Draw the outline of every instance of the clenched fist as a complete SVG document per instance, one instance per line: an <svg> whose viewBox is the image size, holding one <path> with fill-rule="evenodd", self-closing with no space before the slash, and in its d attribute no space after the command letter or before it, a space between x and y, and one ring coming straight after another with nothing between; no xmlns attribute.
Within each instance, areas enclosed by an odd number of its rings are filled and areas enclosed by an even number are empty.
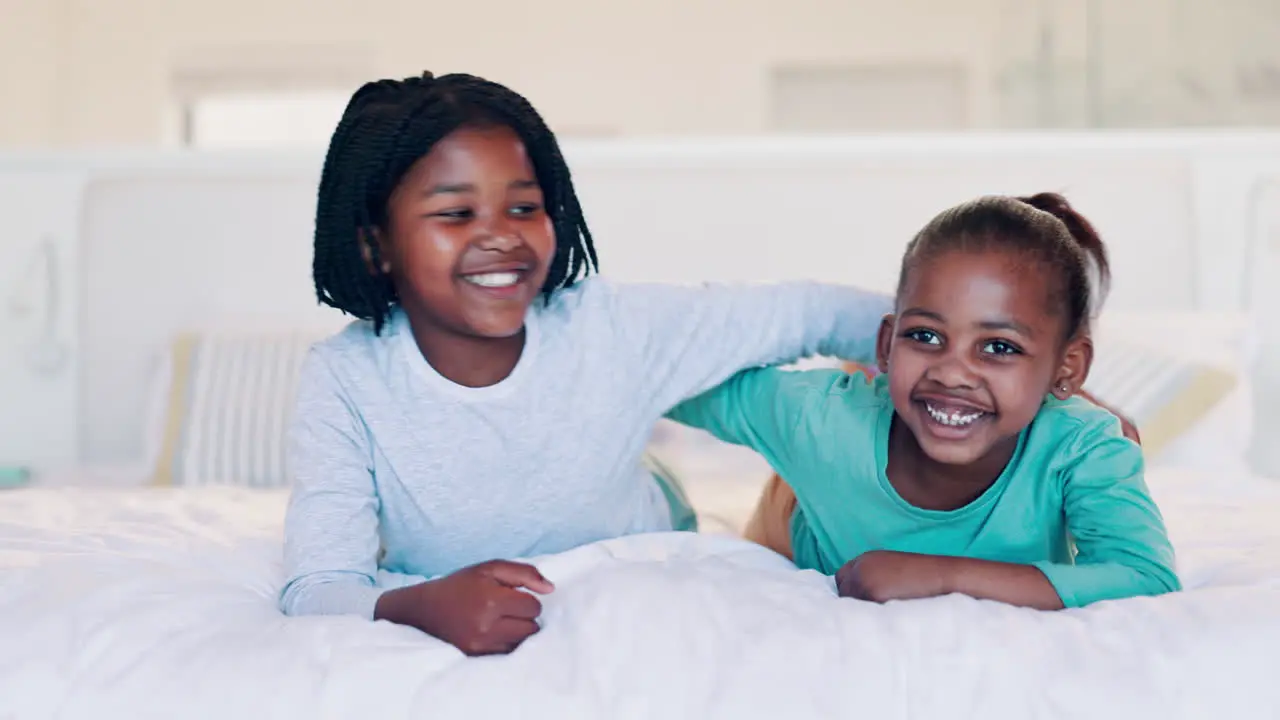
<svg viewBox="0 0 1280 720"><path fill-rule="evenodd" d="M526 639L541 629L536 621L541 612L541 602L533 595L520 589L525 588L541 594L549 593L555 588L532 565L495 560L469 567L435 580L386 592L379 598L375 611L375 618L413 627L453 645L469 656L510 653Z"/></svg>

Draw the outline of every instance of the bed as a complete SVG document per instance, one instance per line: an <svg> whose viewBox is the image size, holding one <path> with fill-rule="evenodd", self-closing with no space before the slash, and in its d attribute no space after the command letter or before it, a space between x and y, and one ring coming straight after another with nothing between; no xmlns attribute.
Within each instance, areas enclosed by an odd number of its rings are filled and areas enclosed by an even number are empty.
<svg viewBox="0 0 1280 720"><path fill-rule="evenodd" d="M747 717L1004 718L1273 718L1280 715L1280 525L1280 486L1259 480L1170 470L1154 473L1150 480L1171 528L1187 590L1179 595L1101 604L1082 610L1045 614L957 597L880 606L835 598L828 578L791 569L780 557L727 535L660 534L607 542L536 562L558 587L546 600L542 631L511 657L466 660L453 648L406 628L348 618L285 619L277 612L283 492L224 487L122 490L30 489L6 494L0 511L0 718L314 718L321 717L738 718Z"/></svg>
<svg viewBox="0 0 1280 720"><path fill-rule="evenodd" d="M640 242L664 228L635 226L632 196L667 197L671 205L713 184L719 190L665 242L692 245L699 232L708 238L684 264L662 263L680 276L649 277L635 264L632 279L689 280L759 229L734 224L736 206L773 201L816 223L833 204L870 194L843 222L942 178L926 200L1067 177L1097 203L1129 186L1146 189L1132 215L1113 205L1119 303L1098 325L1099 357L1087 389L1137 419L1151 466L1147 480L1169 523L1186 592L1045 615L956 596L881 606L835 598L830 581L735 538L769 471L757 456L664 424L651 448L686 481L705 532L636 536L535 560L559 588L546 600L543 631L510 657L471 660L414 630L349 618L285 618L276 610L285 483L280 432L288 407L289 377L314 336L297 328L329 322L300 310L308 295L302 246L258 248L264 226L282 238L303 232L314 179L306 172L175 166L99 177L85 198L83 371L80 380L83 457L113 463L45 474L32 488L0 492L0 718L271 718L422 717L641 718L859 717L892 718L1280 718L1280 482L1255 476L1247 462L1260 390L1255 325L1229 266L1250 265L1207 219L1245 214L1253 176L1223 160L1203 174L1163 155L1036 154L1012 180L1006 175L1026 148L1010 142L996 166L976 168L953 147L941 173L919 154L901 164L877 151L808 152L800 159L724 151L587 158L582 187L603 234L632 236L614 257L666 254ZM161 289L118 282L119 272L142 252L186 253L175 234L198 246L206 278L165 277ZM897 236L936 205L897 208L877 233ZM1189 175L1213 192L1187 208L1175 205ZM787 253L793 274L821 248ZM1144 233L1159 238L1165 251L1148 261ZM781 258L754 259L761 274ZM171 217L148 214L159 203ZM149 307L140 317L119 310Z"/></svg>

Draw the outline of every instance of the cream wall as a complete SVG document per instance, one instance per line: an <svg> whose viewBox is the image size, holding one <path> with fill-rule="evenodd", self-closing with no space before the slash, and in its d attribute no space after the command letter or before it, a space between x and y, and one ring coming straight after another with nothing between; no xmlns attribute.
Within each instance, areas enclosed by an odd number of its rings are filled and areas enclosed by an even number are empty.
<svg viewBox="0 0 1280 720"><path fill-rule="evenodd" d="M959 61L979 75L989 73L991 44L997 0L901 0L891 3L868 0L563 0L450 3L407 0L0 0L0 93L5 98L0 143L151 143L163 136L172 72L186 64L235 63L242 49L278 47L277 61L292 49L315 56L344 52L374 75L411 73L423 68L470 71L499 79L531 96L554 124L642 133L751 132L765 124L767 71L772 64L905 59ZM974 108L990 107L988 85L973 82ZM272 63L270 51L260 61Z"/></svg>
<svg viewBox="0 0 1280 720"><path fill-rule="evenodd" d="M1063 97L1051 110L1057 125L1085 123L1085 51L1092 43L1107 66L1102 93L1113 106L1128 92L1139 109L1121 107L1114 115L1133 118L1161 103L1181 103L1183 115L1205 106L1180 96L1170 72L1187 63L1220 92L1228 89L1240 54L1271 52L1268 38L1280 35L1272 0L1137 0L1093 3L1103 34L1087 35L1086 0L895 0L560 0L439 3L415 0L0 0L0 145L154 144L173 132L174 77L239 66L255 71L293 65L344 75L343 87L367 76L408 74L423 69L469 71L498 78L530 96L556 127L635 133L745 133L767 129L769 70L776 65L868 62L956 62L968 69L969 123L982 128L1034 121L1034 85L1047 81L1034 64L1041 39L1035 24L1043 11L1055 19L1053 45Z"/></svg>

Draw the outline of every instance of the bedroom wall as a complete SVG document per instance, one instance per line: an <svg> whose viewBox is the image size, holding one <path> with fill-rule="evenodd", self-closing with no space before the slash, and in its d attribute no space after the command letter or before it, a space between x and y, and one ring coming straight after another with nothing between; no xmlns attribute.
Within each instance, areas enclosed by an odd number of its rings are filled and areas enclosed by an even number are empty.
<svg viewBox="0 0 1280 720"><path fill-rule="evenodd" d="M1269 39L1280 33L1280 14L1270 0L1146 0L1031 3L1008 0L906 0L890 3L867 0L656 0L435 3L406 0L183 0L0 0L0 145L156 144L177 138L179 98L226 87L324 85L348 89L365 77L463 69L500 78L534 98L555 126L569 132L634 134L747 133L771 129L775 115L772 70L848 65L885 69L888 86L871 78L861 87L869 104L908 103L894 118L927 117L938 109L929 96L894 96L904 72L958 73L960 123L973 127L1247 124L1280 123L1280 51Z"/></svg>

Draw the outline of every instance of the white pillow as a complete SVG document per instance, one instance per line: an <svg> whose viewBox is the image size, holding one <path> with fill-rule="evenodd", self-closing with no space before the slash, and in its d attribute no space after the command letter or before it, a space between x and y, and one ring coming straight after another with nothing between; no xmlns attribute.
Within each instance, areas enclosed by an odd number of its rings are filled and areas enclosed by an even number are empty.
<svg viewBox="0 0 1280 720"><path fill-rule="evenodd" d="M1189 312L1105 312L1094 322L1094 343L1103 347L1110 343L1123 343L1163 353L1170 356L1226 369L1241 375L1247 374L1257 351L1253 323L1247 315L1235 313Z"/></svg>
<svg viewBox="0 0 1280 720"><path fill-rule="evenodd" d="M164 409L151 420L157 426L148 445L154 460L154 483L161 485L235 485L276 488L288 485L284 459L287 424L293 408L300 367L311 345L325 335L317 332L231 332L182 334L173 343L157 386L165 390L154 403Z"/></svg>
<svg viewBox="0 0 1280 720"><path fill-rule="evenodd" d="M1107 312L1094 324L1095 365L1087 387L1123 412L1142 415L1134 418L1140 429L1149 461L1158 465L1224 470L1242 468L1253 421L1251 394L1251 370L1257 350L1251 319L1242 313L1179 312L1149 313ZM1126 371L1139 385L1124 389Z"/></svg>

